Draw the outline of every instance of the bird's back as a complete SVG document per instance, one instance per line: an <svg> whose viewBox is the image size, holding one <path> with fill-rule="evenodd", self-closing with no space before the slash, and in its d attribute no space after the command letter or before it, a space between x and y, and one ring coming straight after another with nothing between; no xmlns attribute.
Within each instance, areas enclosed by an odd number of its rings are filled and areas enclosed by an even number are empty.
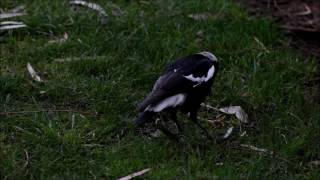
<svg viewBox="0 0 320 180"><path fill-rule="evenodd" d="M152 91L144 100L138 107L139 111L143 111L150 106L156 105L156 104L169 97L176 95L180 93L185 93L192 99L198 100L197 99L195 92L201 93L197 96L199 96L199 101L205 99L201 96L207 96L211 86L212 81L204 82L205 83L200 82L201 78L199 77L206 77L210 68L214 65L214 62L203 56L199 54L194 54L189 56L179 59L173 63L168 66L164 74L158 78L154 86ZM196 79L200 79L199 82L192 81L192 78Z"/></svg>

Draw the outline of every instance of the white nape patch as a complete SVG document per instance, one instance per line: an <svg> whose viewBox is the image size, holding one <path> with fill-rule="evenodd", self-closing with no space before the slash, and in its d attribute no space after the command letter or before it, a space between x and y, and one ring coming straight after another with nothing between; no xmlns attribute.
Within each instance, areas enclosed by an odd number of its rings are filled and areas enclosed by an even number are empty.
<svg viewBox="0 0 320 180"><path fill-rule="evenodd" d="M148 106L146 109L146 110L155 112L159 112L168 107L175 107L182 104L185 100L186 98L186 94L182 94L182 93L167 98L163 100L154 106Z"/></svg>
<svg viewBox="0 0 320 180"><path fill-rule="evenodd" d="M177 72L177 69L174 69L174 72Z"/></svg>
<svg viewBox="0 0 320 180"><path fill-rule="evenodd" d="M215 62L219 61L217 60L216 56L209 52L205 51L201 52L196 54L198 54L202 55L213 61L217 61Z"/></svg>
<svg viewBox="0 0 320 180"><path fill-rule="evenodd" d="M213 77L215 70L214 64L208 71L206 76L198 77L194 77L193 74L187 75L189 76L183 76L186 78L191 81L199 83L206 82L210 80ZM200 84L195 85L194 87L198 85Z"/></svg>

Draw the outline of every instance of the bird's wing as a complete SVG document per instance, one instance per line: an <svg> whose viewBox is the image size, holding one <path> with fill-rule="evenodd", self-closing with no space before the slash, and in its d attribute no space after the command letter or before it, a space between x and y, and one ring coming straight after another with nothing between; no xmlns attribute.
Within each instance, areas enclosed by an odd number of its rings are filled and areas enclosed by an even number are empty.
<svg viewBox="0 0 320 180"><path fill-rule="evenodd" d="M167 70L165 74L158 78L154 86L152 91L144 100L138 107L138 111L143 111L150 105L154 105L158 103L162 100L171 96L181 93L186 93L197 86L209 80L213 77L214 71L214 67L212 63L208 59L204 59L200 57L200 59L196 59L190 58L180 60L172 64Z"/></svg>
<svg viewBox="0 0 320 180"><path fill-rule="evenodd" d="M140 111L144 111L149 105L153 105L168 97L181 93L183 93L187 92L192 88L195 83L185 78L182 74L172 71L168 72L160 77L159 77L154 86L152 91L143 101L138 107L139 112Z"/></svg>

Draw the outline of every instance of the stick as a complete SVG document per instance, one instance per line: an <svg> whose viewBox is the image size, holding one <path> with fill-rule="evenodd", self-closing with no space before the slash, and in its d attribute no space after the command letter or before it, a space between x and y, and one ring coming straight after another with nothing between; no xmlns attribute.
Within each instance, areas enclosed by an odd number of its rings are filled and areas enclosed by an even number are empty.
<svg viewBox="0 0 320 180"><path fill-rule="evenodd" d="M124 177L117 179L120 180L129 180L135 177L140 176L144 174L149 171L150 171L150 168L146 169L145 169L141 171L137 172L134 173Z"/></svg>
<svg viewBox="0 0 320 180"><path fill-rule="evenodd" d="M202 108L203 107L207 107L205 108L211 109L217 111L221 112L220 111L218 108L216 108L211 106L207 104L201 103Z"/></svg>
<svg viewBox="0 0 320 180"><path fill-rule="evenodd" d="M26 158L26 162L24 164L20 169L20 170L24 171L25 169L29 164L29 159L30 161L29 155L26 149L23 149L25 153ZM13 177L19 173L19 169L15 169L13 172L3 178L5 180L11 178L9 177Z"/></svg>
<svg viewBox="0 0 320 180"><path fill-rule="evenodd" d="M84 112L75 110L63 109L45 109L43 110L39 110L23 111L12 111L4 112L0 112L0 115L8 115L25 114L32 113L49 112L72 112L76 113L87 114L95 115L98 113Z"/></svg>
<svg viewBox="0 0 320 180"><path fill-rule="evenodd" d="M247 144L240 144L241 147L244 147L250 149L250 150L262 153L266 153L272 155L274 154L274 152L267 149L260 148Z"/></svg>

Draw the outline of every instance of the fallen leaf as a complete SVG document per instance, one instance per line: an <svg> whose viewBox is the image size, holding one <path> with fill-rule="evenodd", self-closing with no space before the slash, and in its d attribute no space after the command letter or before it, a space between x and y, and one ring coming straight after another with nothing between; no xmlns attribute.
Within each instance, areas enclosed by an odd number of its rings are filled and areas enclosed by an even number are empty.
<svg viewBox="0 0 320 180"><path fill-rule="evenodd" d="M102 15L106 17L108 16L104 9L99 5L95 3L88 2L81 0L73 0L75 1L70 1L70 4L75 5L79 5L87 7L94 10L98 12Z"/></svg>
<svg viewBox="0 0 320 180"><path fill-rule="evenodd" d="M63 37L55 39L56 40L49 40L48 42L49 44L56 43L61 44L67 41L69 37L68 33L65 32L63 36Z"/></svg>
<svg viewBox="0 0 320 180"><path fill-rule="evenodd" d="M134 173L126 176L124 177L119 178L118 180L129 180L135 177L140 176L151 170L150 168L146 169L145 169Z"/></svg>
<svg viewBox="0 0 320 180"><path fill-rule="evenodd" d="M115 4L111 3L111 6L112 10L111 11L113 16L114 16L118 17L123 15L124 13L120 8L120 7Z"/></svg>
<svg viewBox="0 0 320 180"><path fill-rule="evenodd" d="M157 138L161 137L162 133L158 128L156 131L150 133L151 136L155 138Z"/></svg>
<svg viewBox="0 0 320 180"><path fill-rule="evenodd" d="M197 36L202 38L204 34L205 33L201 30L199 30L199 32L198 30L196 34Z"/></svg>
<svg viewBox="0 0 320 180"><path fill-rule="evenodd" d="M228 139L226 138L230 137L231 133L232 134L234 127L229 127L225 134L222 136L222 139Z"/></svg>
<svg viewBox="0 0 320 180"><path fill-rule="evenodd" d="M263 153L266 153L272 155L274 154L274 152L267 149L260 148L250 145L246 144L242 144L239 146L247 148L251 150Z"/></svg>
<svg viewBox="0 0 320 180"><path fill-rule="evenodd" d="M234 115L233 114L237 117L238 120L239 118L240 122L248 123L249 119L248 121L248 116L245 111L240 107L242 106L232 106L220 108L219 109L215 107L213 107L207 104L201 103L201 106L206 107L206 108L221 112L228 114Z"/></svg>
<svg viewBox="0 0 320 180"><path fill-rule="evenodd" d="M242 106L231 106L227 107L219 108L219 112L220 111L227 114L232 114L236 116L240 121L241 122L248 123L248 116L245 111L240 107Z"/></svg>
<svg viewBox="0 0 320 180"><path fill-rule="evenodd" d="M241 135L240 133L240 137L242 137L246 135L246 131L244 131Z"/></svg>
<svg viewBox="0 0 320 180"><path fill-rule="evenodd" d="M27 63L27 69L29 73L34 80L38 82L43 82L43 81L37 74L33 68L30 63Z"/></svg>

